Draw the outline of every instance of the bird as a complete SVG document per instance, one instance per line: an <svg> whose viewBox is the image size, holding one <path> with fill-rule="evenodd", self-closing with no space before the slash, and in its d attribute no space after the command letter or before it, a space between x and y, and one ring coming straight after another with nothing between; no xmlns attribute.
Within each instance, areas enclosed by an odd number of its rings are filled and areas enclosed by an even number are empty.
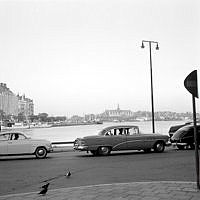
<svg viewBox="0 0 200 200"><path fill-rule="evenodd" d="M46 195L46 194L48 190L49 184L51 183L48 183L44 185L43 184L42 189L38 194L45 195Z"/></svg>
<svg viewBox="0 0 200 200"><path fill-rule="evenodd" d="M69 173L68 171L66 175L64 176L69 177L71 176L71 172L69 170Z"/></svg>

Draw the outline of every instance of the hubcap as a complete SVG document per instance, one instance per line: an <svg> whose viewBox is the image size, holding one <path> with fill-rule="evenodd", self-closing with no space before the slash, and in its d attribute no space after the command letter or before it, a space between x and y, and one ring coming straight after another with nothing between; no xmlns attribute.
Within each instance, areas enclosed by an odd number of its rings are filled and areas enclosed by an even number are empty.
<svg viewBox="0 0 200 200"><path fill-rule="evenodd" d="M107 147L101 147L101 151L104 153L108 153L108 151L109 151Z"/></svg>
<svg viewBox="0 0 200 200"><path fill-rule="evenodd" d="M101 152L104 154L108 154L109 150L108 147L101 147Z"/></svg>
<svg viewBox="0 0 200 200"><path fill-rule="evenodd" d="M44 154L44 150L42 149L41 148L38 152L39 155L43 155Z"/></svg>
<svg viewBox="0 0 200 200"><path fill-rule="evenodd" d="M159 143L157 145L157 150L160 151L163 149L163 144Z"/></svg>

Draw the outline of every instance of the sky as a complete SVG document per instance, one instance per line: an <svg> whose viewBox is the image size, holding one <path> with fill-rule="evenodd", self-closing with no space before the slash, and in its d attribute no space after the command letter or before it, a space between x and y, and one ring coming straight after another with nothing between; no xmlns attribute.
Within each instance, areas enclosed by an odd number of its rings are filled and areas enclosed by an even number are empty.
<svg viewBox="0 0 200 200"><path fill-rule="evenodd" d="M68 117L73 115L96 114L102 113L107 109L116 109L118 104L121 109L134 111L151 111L151 95L149 49L148 43L145 44L145 49L141 48L142 40L157 41L160 49L156 51L156 45L152 43L152 59L153 81L154 111L192 112L192 96L184 87L184 80L188 74L194 70L198 70L198 78L200 73L200 59L199 55L200 49L200 0L194 0L73 0L0 0L0 82L5 83L16 94L24 95L34 101L35 114L44 112L54 116L63 115ZM197 112L199 112L199 99L196 99Z"/></svg>

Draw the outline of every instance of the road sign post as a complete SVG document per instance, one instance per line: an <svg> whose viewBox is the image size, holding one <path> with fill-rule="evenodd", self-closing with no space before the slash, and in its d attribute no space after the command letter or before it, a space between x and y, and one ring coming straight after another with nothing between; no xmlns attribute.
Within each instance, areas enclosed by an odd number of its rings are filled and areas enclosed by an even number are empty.
<svg viewBox="0 0 200 200"><path fill-rule="evenodd" d="M194 129L194 133L195 151L195 155L196 171L197 189L200 190L199 175L199 161L198 146L197 135L196 118L196 112L195 97L198 98L198 92L197 75L197 70L194 70L188 75L184 81L184 85L187 90L192 94L193 114Z"/></svg>

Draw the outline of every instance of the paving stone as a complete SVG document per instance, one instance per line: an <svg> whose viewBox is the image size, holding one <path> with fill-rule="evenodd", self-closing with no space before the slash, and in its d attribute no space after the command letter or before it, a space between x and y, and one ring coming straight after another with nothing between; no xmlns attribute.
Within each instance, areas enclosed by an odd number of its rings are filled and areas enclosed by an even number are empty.
<svg viewBox="0 0 200 200"><path fill-rule="evenodd" d="M106 184L102 185L86 186L70 188L64 188L52 190L49 190L46 196L40 196L36 193L32 192L33 193L20 194L0 196L0 200L126 200L132 199L135 200L171 200L169 199L178 200L195 200L200 199L200 192L194 187L196 186L194 182L182 182L165 181L161 182L142 182Z"/></svg>

